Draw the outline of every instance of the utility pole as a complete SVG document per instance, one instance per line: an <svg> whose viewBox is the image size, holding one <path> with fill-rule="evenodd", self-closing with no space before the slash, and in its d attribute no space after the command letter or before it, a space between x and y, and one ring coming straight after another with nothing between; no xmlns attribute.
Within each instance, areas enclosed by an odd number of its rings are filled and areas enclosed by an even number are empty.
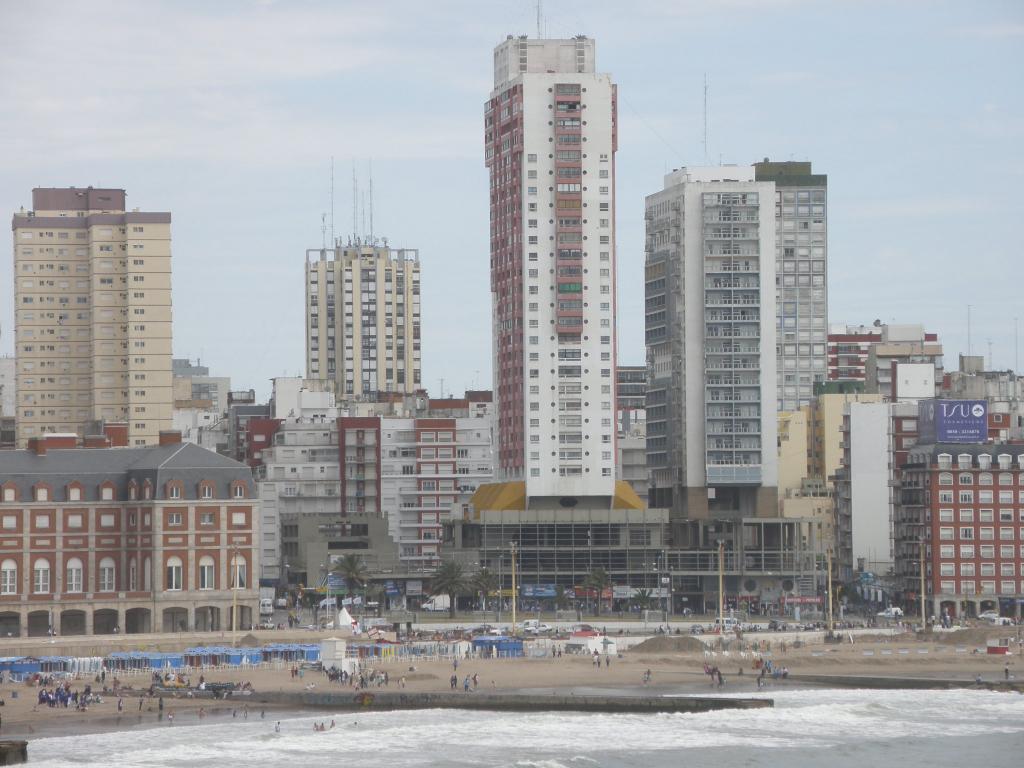
<svg viewBox="0 0 1024 768"><path fill-rule="evenodd" d="M920 589L921 622L922 632L926 630L926 605L925 588L926 584L925 575L925 541L922 537L919 541Z"/></svg>
<svg viewBox="0 0 1024 768"><path fill-rule="evenodd" d="M826 551L827 569L827 585L828 597L827 612L828 629L830 636L834 629L833 606L832 579L832 550L830 546Z"/></svg>
<svg viewBox="0 0 1024 768"><path fill-rule="evenodd" d="M517 599L516 578L516 542L510 542L511 552L512 605L512 634L515 634L516 624Z"/></svg>
<svg viewBox="0 0 1024 768"><path fill-rule="evenodd" d="M719 539L718 546L719 593L719 604L718 608L719 626L719 633L724 633L724 541Z"/></svg>

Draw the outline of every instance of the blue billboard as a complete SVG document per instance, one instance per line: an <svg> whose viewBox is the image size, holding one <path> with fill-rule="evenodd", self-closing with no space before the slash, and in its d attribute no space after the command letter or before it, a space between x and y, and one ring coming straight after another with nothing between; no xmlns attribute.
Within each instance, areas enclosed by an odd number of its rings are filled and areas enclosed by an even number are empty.
<svg viewBox="0 0 1024 768"><path fill-rule="evenodd" d="M525 598L529 597L538 598L553 598L557 596L556 588L555 584L521 584L519 590L520 596Z"/></svg>
<svg viewBox="0 0 1024 768"><path fill-rule="evenodd" d="M919 402L919 443L982 443L988 441L988 405L986 400L924 400Z"/></svg>

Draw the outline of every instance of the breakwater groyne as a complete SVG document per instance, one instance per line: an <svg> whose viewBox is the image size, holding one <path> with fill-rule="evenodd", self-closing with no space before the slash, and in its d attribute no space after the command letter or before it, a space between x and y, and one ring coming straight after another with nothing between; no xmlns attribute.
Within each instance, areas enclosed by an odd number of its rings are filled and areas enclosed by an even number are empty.
<svg viewBox="0 0 1024 768"><path fill-rule="evenodd" d="M454 709L508 711L552 711L608 713L696 713L727 709L745 709L773 707L773 700L760 698L690 697L672 697L637 695L552 695L521 693L497 694L477 692L465 693L431 692L361 691L311 692L273 692L253 694L253 702L312 709L346 711L382 711L428 709Z"/></svg>

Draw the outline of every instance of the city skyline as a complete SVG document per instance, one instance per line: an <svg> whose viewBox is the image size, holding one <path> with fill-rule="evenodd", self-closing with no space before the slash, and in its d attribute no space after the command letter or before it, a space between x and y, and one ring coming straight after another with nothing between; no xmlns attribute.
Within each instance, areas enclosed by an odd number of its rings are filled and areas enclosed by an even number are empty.
<svg viewBox="0 0 1024 768"><path fill-rule="evenodd" d="M461 3L446 3L428 18L401 4L367 12L352 4L232 3L212 11L197 4L130 6L108 15L66 4L0 8L13 42L0 56L3 94L20 108L0 117L0 137L10 149L0 198L10 214L29 204L32 186L114 186L130 190L128 207L174 211L175 357L199 357L237 384L267 394L270 376L303 372L303 252L321 239L321 214L330 212L329 158L335 156L335 233L343 239L352 226L351 175L354 158L365 190L373 158L376 230L397 247L419 247L423 266L423 385L432 390L490 386L487 217L480 104L490 85L491 48L508 34L536 34L533 4L489 9L464 22ZM1024 111L1011 77L1020 67L1021 11L1011 4L992 2L966 10L940 2L921 15L919 4L748 2L646 4L658 24L625 18L611 3L550 2L544 8L548 38L582 33L597 41L598 70L611 72L619 86L621 122L617 193L619 363L643 363L643 198L667 169L713 161L811 160L830 176L829 322L868 323L875 320L922 323L939 334L949 355L967 351L967 304L973 304L973 353L987 355L991 338L995 368L1015 366L1012 281L989 279L1012 269L1012 184L1024 172L1014 148L1024 128ZM90 91L58 98L38 89L36 79L58 80L65 59L39 57L27 31L42 25L70 57L78 51L109 77ZM0 352L13 352L13 307L4 301ZM803 56L773 58L786 34L800 35ZM710 133L703 148L704 73L710 82ZM216 307L224 332L208 335L209 307ZM182 31L162 39L153 29ZM458 210L454 228L442 216ZM9 259L0 278L11 284Z"/></svg>

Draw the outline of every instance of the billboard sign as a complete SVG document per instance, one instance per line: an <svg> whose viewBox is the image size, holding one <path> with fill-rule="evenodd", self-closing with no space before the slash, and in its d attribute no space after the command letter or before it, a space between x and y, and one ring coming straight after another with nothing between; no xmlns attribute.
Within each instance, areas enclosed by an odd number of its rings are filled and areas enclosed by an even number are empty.
<svg viewBox="0 0 1024 768"><path fill-rule="evenodd" d="M422 580L406 580L406 594L409 596L415 596L422 595Z"/></svg>
<svg viewBox="0 0 1024 768"><path fill-rule="evenodd" d="M988 441L988 403L984 400L927 400L919 402L919 443L982 443Z"/></svg>
<svg viewBox="0 0 1024 768"><path fill-rule="evenodd" d="M543 583L539 584L521 584L519 588L519 593L521 597L544 598L554 598L557 596L555 584L548 584Z"/></svg>

